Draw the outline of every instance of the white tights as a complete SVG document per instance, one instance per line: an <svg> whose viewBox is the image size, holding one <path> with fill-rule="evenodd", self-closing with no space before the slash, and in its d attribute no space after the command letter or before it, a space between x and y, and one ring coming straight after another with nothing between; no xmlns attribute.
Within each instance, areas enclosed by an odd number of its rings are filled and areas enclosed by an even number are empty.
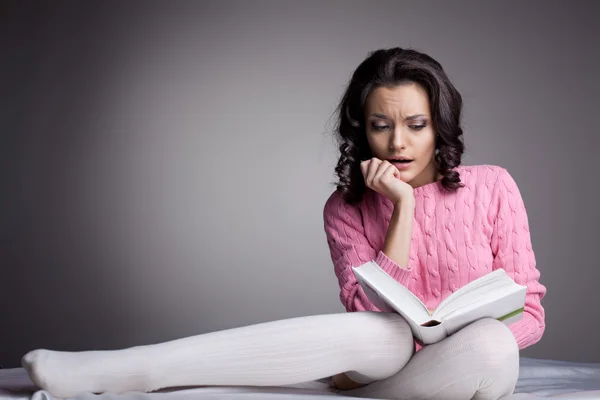
<svg viewBox="0 0 600 400"><path fill-rule="evenodd" d="M341 392L350 396L392 399L497 399L513 392L518 377L519 353L512 333L504 324L492 319L479 320L440 342L426 347L414 354L414 343L408 324L397 313L355 312L293 318L198 335L157 344L133 347L120 350L71 352L35 350L23 356L23 365L34 383L57 397L72 397L83 392L95 393L137 391L148 392L171 387L214 385L237 386L274 386L291 385L332 376L344 372L355 381L368 384L360 388Z"/></svg>

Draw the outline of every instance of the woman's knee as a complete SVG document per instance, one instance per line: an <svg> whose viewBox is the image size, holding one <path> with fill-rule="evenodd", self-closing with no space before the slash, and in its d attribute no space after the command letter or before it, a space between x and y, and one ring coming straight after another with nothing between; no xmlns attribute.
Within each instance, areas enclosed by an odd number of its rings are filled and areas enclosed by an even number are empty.
<svg viewBox="0 0 600 400"><path fill-rule="evenodd" d="M414 351L414 341L412 332L409 325L403 317L394 313L368 312L362 312L364 319L360 321L362 334L363 338L369 340L375 339L384 347L388 347L391 352L395 354L409 352L412 354Z"/></svg>
<svg viewBox="0 0 600 400"><path fill-rule="evenodd" d="M358 312L355 321L355 331L347 333L353 336L354 340L370 343L370 346L357 346L351 350L356 352L356 359L363 361L367 360L371 363L379 365L378 369L385 365L386 367L382 373L390 376L401 370L408 362L414 353L415 349L413 336L409 325L400 315L393 313L369 312Z"/></svg>
<svg viewBox="0 0 600 400"><path fill-rule="evenodd" d="M479 360L483 363L482 367L503 369L507 368L516 369L518 374L519 354L519 349L513 334L507 325L497 320L489 318L485 318L477 321L465 328L469 330L472 336L471 340Z"/></svg>
<svg viewBox="0 0 600 400"><path fill-rule="evenodd" d="M495 399L513 393L519 374L519 349L513 334L507 325L494 319L482 319L468 326L473 333L474 355L470 358L473 362L472 368L480 370L482 381L473 399Z"/></svg>

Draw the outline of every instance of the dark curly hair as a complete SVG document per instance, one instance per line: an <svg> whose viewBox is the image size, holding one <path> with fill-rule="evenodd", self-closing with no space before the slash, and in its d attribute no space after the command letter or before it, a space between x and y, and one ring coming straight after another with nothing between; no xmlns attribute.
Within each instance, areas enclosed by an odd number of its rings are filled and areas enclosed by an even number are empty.
<svg viewBox="0 0 600 400"><path fill-rule="evenodd" d="M340 103L335 110L336 122L334 134L339 144L340 157L335 168L339 181L335 183L347 204L360 202L366 190L360 167L360 162L373 157L367 140L364 108L369 94L378 87L390 87L409 82L417 83L425 89L429 97L433 128L437 134L435 159L439 173L443 176L441 183L446 190L454 191L463 186L458 173L452 169L460 165L464 149L464 144L462 139L463 131L460 125L462 102L462 97L449 80L440 63L427 55L412 49L393 48L372 51L354 72Z"/></svg>

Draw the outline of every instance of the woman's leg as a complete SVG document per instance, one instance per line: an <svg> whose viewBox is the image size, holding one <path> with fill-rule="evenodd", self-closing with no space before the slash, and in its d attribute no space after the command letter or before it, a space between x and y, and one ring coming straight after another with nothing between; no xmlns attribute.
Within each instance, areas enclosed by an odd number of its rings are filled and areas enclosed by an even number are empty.
<svg viewBox="0 0 600 400"><path fill-rule="evenodd" d="M141 391L146 392L168 387L211 385L241 385L264 386L287 385L319 379L348 371L356 379L368 383L394 375L408 362L414 352L414 344L409 325L399 315L391 313L355 312L294 318L203 334L152 345L140 346L120 350L100 351L66 352L35 350L25 355L22 362L33 382L57 397L71 397L82 392L110 392Z"/></svg>
<svg viewBox="0 0 600 400"><path fill-rule="evenodd" d="M461 399L496 399L512 393L517 381L519 370L519 350L513 335L506 325L493 319L482 319L469 325L453 335L435 344L427 346L417 352L407 365L395 375L361 388L342 392L350 396L395 399Z"/></svg>

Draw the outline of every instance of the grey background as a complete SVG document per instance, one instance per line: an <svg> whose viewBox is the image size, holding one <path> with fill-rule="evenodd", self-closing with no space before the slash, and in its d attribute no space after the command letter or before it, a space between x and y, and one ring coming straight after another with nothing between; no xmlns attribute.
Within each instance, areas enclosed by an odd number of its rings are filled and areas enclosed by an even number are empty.
<svg viewBox="0 0 600 400"><path fill-rule="evenodd" d="M373 49L400 46L425 51L441 62L465 99L466 164L494 164L506 167L518 183L528 209L534 250L548 295L545 299L547 329L541 342L521 353L529 357L600 362L597 340L599 291L597 182L599 62L599 2L324 1L114 2L101 1L1 2L0 261L0 365L18 367L22 354L35 348L77 350L121 348L283 318L343 311L322 225L322 206L332 190L337 152L331 137L332 113L353 70Z"/></svg>

